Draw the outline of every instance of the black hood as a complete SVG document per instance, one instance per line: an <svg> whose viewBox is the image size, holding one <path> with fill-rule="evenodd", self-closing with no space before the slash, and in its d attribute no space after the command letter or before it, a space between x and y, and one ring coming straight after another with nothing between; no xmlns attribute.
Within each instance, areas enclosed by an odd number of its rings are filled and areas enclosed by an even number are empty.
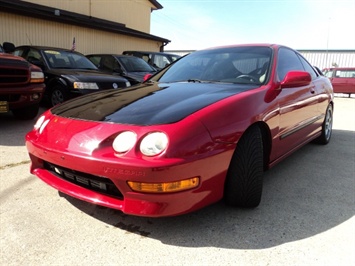
<svg viewBox="0 0 355 266"><path fill-rule="evenodd" d="M74 69L54 69L46 71L48 74L52 74L52 75L65 77L67 79L73 82L75 81L90 82L114 82L120 79L125 82L125 79L121 77L108 74L96 70Z"/></svg>
<svg viewBox="0 0 355 266"><path fill-rule="evenodd" d="M111 90L94 93L66 102L52 109L51 112L56 115L64 117L95 121L103 121L123 124L144 125L150 125L174 123L199 110L211 104L228 97L250 89L258 87L258 85L248 85L213 83L192 83L180 82L178 83L149 83L115 91Z"/></svg>

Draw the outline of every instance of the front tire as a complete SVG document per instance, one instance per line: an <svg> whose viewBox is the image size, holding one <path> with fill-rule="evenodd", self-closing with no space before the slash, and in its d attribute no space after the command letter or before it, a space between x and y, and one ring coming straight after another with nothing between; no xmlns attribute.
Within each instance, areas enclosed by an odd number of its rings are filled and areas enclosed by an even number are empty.
<svg viewBox="0 0 355 266"><path fill-rule="evenodd" d="M260 204L262 192L264 163L263 148L263 141L261 131L258 126L252 126L242 136L238 143L229 167L226 179L224 191L224 199L226 204L237 207L248 208L255 208Z"/></svg>
<svg viewBox="0 0 355 266"><path fill-rule="evenodd" d="M330 104L327 109L326 111L325 118L322 125L322 130L321 135L314 141L317 143L325 145L328 144L331 138L332 133L333 117L333 106Z"/></svg>
<svg viewBox="0 0 355 266"><path fill-rule="evenodd" d="M58 85L52 88L50 95L50 98L49 98L51 106L56 106L54 105L60 104L69 99L68 92L67 94L66 88L60 85Z"/></svg>

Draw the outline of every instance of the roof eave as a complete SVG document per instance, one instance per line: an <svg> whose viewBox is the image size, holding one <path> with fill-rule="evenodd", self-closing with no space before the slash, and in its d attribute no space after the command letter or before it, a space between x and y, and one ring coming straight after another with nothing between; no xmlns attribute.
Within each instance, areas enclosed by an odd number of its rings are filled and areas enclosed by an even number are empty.
<svg viewBox="0 0 355 266"><path fill-rule="evenodd" d="M0 0L0 6L2 7L2 11L24 16L33 17L41 19L54 21L89 28L93 28L99 30L126 35L134 37L157 41L166 44L170 42L170 40L156 36L143 32L126 27L125 24L110 21L93 17L55 8L45 6L17 0Z"/></svg>
<svg viewBox="0 0 355 266"><path fill-rule="evenodd" d="M149 0L156 8L157 9L162 9L163 7L158 1L154 0Z"/></svg>

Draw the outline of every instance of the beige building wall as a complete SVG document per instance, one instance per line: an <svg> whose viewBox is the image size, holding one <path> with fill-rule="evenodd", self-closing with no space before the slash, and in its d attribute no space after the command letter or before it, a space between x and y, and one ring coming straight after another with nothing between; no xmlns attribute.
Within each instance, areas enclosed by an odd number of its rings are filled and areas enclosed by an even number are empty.
<svg viewBox="0 0 355 266"><path fill-rule="evenodd" d="M60 9L85 15L120 23L125 24L126 27L147 33L150 33L150 18L151 10L156 8L150 2L149 0L56 0L25 0L29 2Z"/></svg>
<svg viewBox="0 0 355 266"><path fill-rule="evenodd" d="M0 42L13 42L16 46L23 45L40 45L57 47L71 49L74 36L76 41L76 51L86 54L95 53L116 53L120 54L125 50L142 50L159 51L161 43L156 41L148 40L107 32L50 21L27 17L6 13L0 12Z"/></svg>

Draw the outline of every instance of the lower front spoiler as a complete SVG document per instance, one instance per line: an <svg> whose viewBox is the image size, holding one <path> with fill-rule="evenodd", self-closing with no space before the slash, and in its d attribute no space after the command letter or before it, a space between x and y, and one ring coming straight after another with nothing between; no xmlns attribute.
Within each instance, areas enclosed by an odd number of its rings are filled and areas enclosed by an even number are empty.
<svg viewBox="0 0 355 266"><path fill-rule="evenodd" d="M204 201L204 199L209 198L210 191L201 191L197 193L195 190L190 190L181 192L165 194L147 194L132 192L125 193L123 200L108 196L82 187L59 178L54 175L45 169L37 168L31 172L43 181L57 190L75 198L91 203L119 210L126 214L131 215L151 217L155 217L174 216L190 212L213 202Z"/></svg>

